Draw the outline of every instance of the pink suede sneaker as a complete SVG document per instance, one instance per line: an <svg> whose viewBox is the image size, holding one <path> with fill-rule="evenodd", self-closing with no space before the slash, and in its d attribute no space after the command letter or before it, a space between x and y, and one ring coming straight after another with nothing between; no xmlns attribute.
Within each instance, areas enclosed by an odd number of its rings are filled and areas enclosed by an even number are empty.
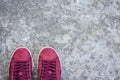
<svg viewBox="0 0 120 80"><path fill-rule="evenodd" d="M10 62L9 71L9 79L12 80L32 80L32 74L31 76L32 70L32 61L30 53L26 48L17 48L19 49L15 50L15 52L14 52Z"/></svg>
<svg viewBox="0 0 120 80"><path fill-rule="evenodd" d="M55 51L51 48L46 48L42 49L42 51L40 53L38 63L38 80L61 80L61 67L59 59Z"/></svg>

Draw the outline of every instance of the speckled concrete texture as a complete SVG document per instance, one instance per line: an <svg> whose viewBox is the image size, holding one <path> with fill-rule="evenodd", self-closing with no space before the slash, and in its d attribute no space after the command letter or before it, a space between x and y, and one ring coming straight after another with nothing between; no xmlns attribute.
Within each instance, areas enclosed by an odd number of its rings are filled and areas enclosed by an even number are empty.
<svg viewBox="0 0 120 80"><path fill-rule="evenodd" d="M54 48L58 53L59 57L61 61L62 69L62 80L120 80L120 0L0 0L0 80L8 80L8 69L9 63L12 53L16 48L21 47L26 47L31 51L33 58L33 80L37 80L37 63L39 52L43 47L49 46Z"/></svg>

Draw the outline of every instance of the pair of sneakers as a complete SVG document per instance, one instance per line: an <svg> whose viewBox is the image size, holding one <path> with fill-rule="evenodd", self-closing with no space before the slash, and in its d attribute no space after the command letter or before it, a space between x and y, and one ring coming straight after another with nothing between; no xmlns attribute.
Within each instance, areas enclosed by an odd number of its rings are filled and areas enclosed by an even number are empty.
<svg viewBox="0 0 120 80"><path fill-rule="evenodd" d="M43 48L40 53L39 55L38 62L38 80L61 80L61 67L59 58L56 53L54 49L52 48ZM26 48L20 48L16 49L13 53L13 55L10 62L9 71L9 79L12 80L32 80L32 58L28 49Z"/></svg>

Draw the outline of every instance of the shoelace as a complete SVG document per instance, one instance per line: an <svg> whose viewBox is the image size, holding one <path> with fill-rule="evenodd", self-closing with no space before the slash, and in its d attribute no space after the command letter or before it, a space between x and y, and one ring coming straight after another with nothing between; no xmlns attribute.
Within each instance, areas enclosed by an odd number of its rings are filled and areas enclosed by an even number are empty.
<svg viewBox="0 0 120 80"><path fill-rule="evenodd" d="M54 61L48 61L42 60L42 69L40 77L40 80L56 80L56 62Z"/></svg>
<svg viewBox="0 0 120 80"><path fill-rule="evenodd" d="M29 62L27 61L23 61L21 62L15 62L14 65L14 80L29 80L30 79L29 70Z"/></svg>

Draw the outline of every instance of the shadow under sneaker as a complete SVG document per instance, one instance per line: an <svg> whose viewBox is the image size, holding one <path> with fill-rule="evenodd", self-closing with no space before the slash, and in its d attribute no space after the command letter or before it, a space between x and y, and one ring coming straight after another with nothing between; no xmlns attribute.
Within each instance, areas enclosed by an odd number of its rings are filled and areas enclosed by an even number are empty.
<svg viewBox="0 0 120 80"><path fill-rule="evenodd" d="M50 48L46 48L42 49L42 51L40 53L38 61L38 80L61 80L61 67L59 58L56 53L54 49Z"/></svg>
<svg viewBox="0 0 120 80"><path fill-rule="evenodd" d="M30 53L28 50L29 49L23 48L17 48L19 49L15 50L15 52L14 52L10 62L9 71L9 79L12 80L32 80L32 73L31 75L32 71L32 61Z"/></svg>

